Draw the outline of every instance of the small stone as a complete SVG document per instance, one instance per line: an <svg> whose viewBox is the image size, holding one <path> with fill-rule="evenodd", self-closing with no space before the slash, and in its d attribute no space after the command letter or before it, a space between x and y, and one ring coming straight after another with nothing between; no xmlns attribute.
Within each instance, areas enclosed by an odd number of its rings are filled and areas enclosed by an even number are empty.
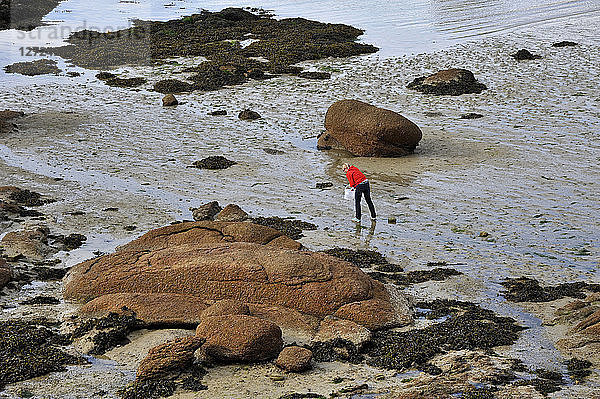
<svg viewBox="0 0 600 399"><path fill-rule="evenodd" d="M228 222L239 222L244 221L248 219L249 215L237 205L233 204L229 204L220 212L214 217L215 221Z"/></svg>
<svg viewBox="0 0 600 399"><path fill-rule="evenodd" d="M333 183L329 182L324 182L320 183L316 183L316 184L315 188L319 189L323 189L328 188L333 186Z"/></svg>
<svg viewBox="0 0 600 399"><path fill-rule="evenodd" d="M578 43L570 41L561 41L556 43L555 43L551 46L556 47L562 47L577 46L578 44Z"/></svg>
<svg viewBox="0 0 600 399"><path fill-rule="evenodd" d="M112 79L117 77L117 75L109 72L103 71L95 75L96 78L100 80L107 80Z"/></svg>
<svg viewBox="0 0 600 399"><path fill-rule="evenodd" d="M223 116L227 115L227 111L225 110L216 110L208 113L208 115L213 116Z"/></svg>
<svg viewBox="0 0 600 399"><path fill-rule="evenodd" d="M222 156L211 156L194 162L192 166L193 167L201 169L208 169L213 170L226 169L238 163L234 161L229 160Z"/></svg>
<svg viewBox="0 0 600 399"><path fill-rule="evenodd" d="M388 224L396 224L397 222L397 221L396 217L388 217Z"/></svg>
<svg viewBox="0 0 600 399"><path fill-rule="evenodd" d="M127 231L132 232L130 231L134 231L138 228L136 226L132 225L127 225L129 226L124 226L124 230Z"/></svg>
<svg viewBox="0 0 600 399"><path fill-rule="evenodd" d="M533 60L542 58L541 56L532 54L529 50L523 49L519 50L515 53L516 54L510 55L518 61L527 60Z"/></svg>
<svg viewBox="0 0 600 399"><path fill-rule="evenodd" d="M488 237L489 235L490 234L484 231L482 231L481 233L480 231L479 237Z"/></svg>
<svg viewBox="0 0 600 399"><path fill-rule="evenodd" d="M163 106L174 106L179 104L178 100L177 100L173 94L168 94L163 97L162 102Z"/></svg>
<svg viewBox="0 0 600 399"><path fill-rule="evenodd" d="M115 87L130 88L137 87L142 85L146 83L146 79L142 77L134 77L132 78L114 78L105 80L105 84Z"/></svg>
<svg viewBox="0 0 600 399"><path fill-rule="evenodd" d="M276 365L284 370L292 372L299 372L307 370L311 368L312 353L310 350L296 346L290 346L283 349L276 360Z"/></svg>
<svg viewBox="0 0 600 399"><path fill-rule="evenodd" d="M138 368L136 375L138 380L149 380L158 378L167 375L171 372L175 372L188 366L193 362L194 356L194 351L200 347L204 343L204 339L194 336L177 339L155 347L150 350L147 356L143 359Z"/></svg>
<svg viewBox="0 0 600 399"><path fill-rule="evenodd" d="M297 75L298 77L303 78L317 80L323 80L330 79L331 77L331 73L325 72L314 72L308 71L310 72L302 72Z"/></svg>
<svg viewBox="0 0 600 399"><path fill-rule="evenodd" d="M460 117L460 119L476 119L483 118L484 116L484 115L476 113L468 113L466 114L462 114Z"/></svg>
<svg viewBox="0 0 600 399"><path fill-rule="evenodd" d="M197 208L191 208L193 219L196 221L213 220L214 218L222 209L217 201L214 201L204 204Z"/></svg>
<svg viewBox="0 0 600 399"><path fill-rule="evenodd" d="M280 155L285 154L285 152L281 150L270 148L263 148L263 151L267 153L267 154L274 155Z"/></svg>
<svg viewBox="0 0 600 399"><path fill-rule="evenodd" d="M254 111L247 109L242 111L238 114L238 118L241 120L253 120L260 119L261 115Z"/></svg>

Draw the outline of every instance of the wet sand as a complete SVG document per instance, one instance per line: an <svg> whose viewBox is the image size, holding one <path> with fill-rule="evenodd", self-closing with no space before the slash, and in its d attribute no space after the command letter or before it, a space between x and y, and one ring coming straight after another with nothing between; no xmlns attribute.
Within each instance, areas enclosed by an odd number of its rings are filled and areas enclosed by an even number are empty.
<svg viewBox="0 0 600 399"><path fill-rule="evenodd" d="M600 158L598 85L600 50L595 42L600 22L591 17L572 24L560 21L555 30L531 28L427 54L381 59L374 56L306 63L310 68L334 70L331 82L308 81L288 76L208 93L194 93L176 96L184 104L168 110L160 106L161 95L145 90L159 77L149 69L134 68L126 72L132 76L147 76L150 82L139 91L110 88L86 75L78 78L48 77L21 79L1 91L0 108L20 109L29 115L17 122L19 130L4 137L0 149L0 181L50 195L60 201L41 207L53 232L65 234L77 231L89 237L83 248L61 256L68 267L98 251L106 252L148 230L176 220L191 219L190 208L212 200L238 204L254 216L291 216L318 224L320 230L306 233L301 242L311 250L337 246L378 250L407 270L423 269L428 261L446 261L465 274L442 283L424 283L406 290L417 298L447 297L473 301L517 320L530 328L506 354L523 359L527 365L561 369L562 358L534 310L504 301L499 283L504 277L531 276L546 284L575 281L600 282L598 270L600 243L597 219L600 209L597 167ZM353 158L343 153L316 151L316 136L322 131L325 111L332 102L344 98L357 98L401 113L422 127L425 136L414 155L399 159ZM249 368L231 365L206 376L207 383L229 385L236 393L275 398L289 390L310 386L329 394L331 376L347 372L357 383L374 371L336 363L323 365L311 373L277 382L267 376L275 372L272 365ZM99 360L92 366L17 384L0 396L14 397L19 389L50 390L58 397L89 397L101 382L107 398L132 377L134 369ZM429 97L407 90L404 86L415 77L455 65L468 68L490 88L480 95ZM352 206L343 200L344 177L338 166L349 161L365 171L371 182L374 199L380 218L372 228L366 220L359 229L351 222ZM226 170L212 171L185 168L193 161L212 155L223 155L240 163ZM50 310L59 318L73 309L63 304L41 308L23 308L2 312L2 319L17 314L27 318ZM60 283L51 283L0 300L8 304L32 294L60 292ZM543 56L541 60L517 63L509 56L521 47ZM255 122L238 121L237 112L245 107L258 111L264 118ZM577 47L558 49L550 45L565 38L580 43ZM570 397L582 387L572 386L549 396L553 398ZM472 111L485 115L481 119L461 120L459 115ZM334 182L331 190L314 190L315 182ZM208 111L227 109L226 117L209 117ZM598 373L583 388L598 389ZM263 148L275 148L286 152L281 155L268 155ZM387 216L397 217L398 224L387 224ZM59 385L66 376L74 386ZM134 232L125 231L124 226L137 226Z"/></svg>

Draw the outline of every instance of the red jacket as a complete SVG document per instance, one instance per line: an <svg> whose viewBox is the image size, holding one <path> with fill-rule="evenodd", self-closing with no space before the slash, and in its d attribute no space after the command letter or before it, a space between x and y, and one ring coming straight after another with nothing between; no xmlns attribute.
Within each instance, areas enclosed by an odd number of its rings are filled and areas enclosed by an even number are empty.
<svg viewBox="0 0 600 399"><path fill-rule="evenodd" d="M355 187L359 184L366 180L365 176L359 169L354 166L350 166L346 173L347 178L351 187Z"/></svg>

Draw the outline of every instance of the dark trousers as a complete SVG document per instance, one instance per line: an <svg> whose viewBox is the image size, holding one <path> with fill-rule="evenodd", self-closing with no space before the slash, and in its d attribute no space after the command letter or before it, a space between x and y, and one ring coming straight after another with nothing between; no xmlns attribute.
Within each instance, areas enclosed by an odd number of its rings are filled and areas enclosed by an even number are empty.
<svg viewBox="0 0 600 399"><path fill-rule="evenodd" d="M358 184L355 188L355 208L356 218L359 219L361 218L361 198L364 193L365 199L369 208L372 219L376 217L376 214L374 206L370 196L370 186L368 181Z"/></svg>

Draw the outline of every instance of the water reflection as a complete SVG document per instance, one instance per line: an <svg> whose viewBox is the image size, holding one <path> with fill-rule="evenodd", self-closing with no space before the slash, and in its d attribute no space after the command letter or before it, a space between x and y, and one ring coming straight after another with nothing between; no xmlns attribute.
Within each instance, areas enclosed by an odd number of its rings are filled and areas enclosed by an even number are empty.
<svg viewBox="0 0 600 399"><path fill-rule="evenodd" d="M600 13L600 3L584 0L554 1L550 2L538 0L431 0L431 18L435 29L441 32L451 40L457 40L477 36L487 35L528 25L588 14Z"/></svg>
<svg viewBox="0 0 600 399"><path fill-rule="evenodd" d="M356 238L361 241L363 241L363 231L367 230L364 236L364 240L365 248L369 249L371 241L374 235L377 223L376 220L371 219L370 222L369 227L363 226L362 223L355 223L355 229L354 233Z"/></svg>

